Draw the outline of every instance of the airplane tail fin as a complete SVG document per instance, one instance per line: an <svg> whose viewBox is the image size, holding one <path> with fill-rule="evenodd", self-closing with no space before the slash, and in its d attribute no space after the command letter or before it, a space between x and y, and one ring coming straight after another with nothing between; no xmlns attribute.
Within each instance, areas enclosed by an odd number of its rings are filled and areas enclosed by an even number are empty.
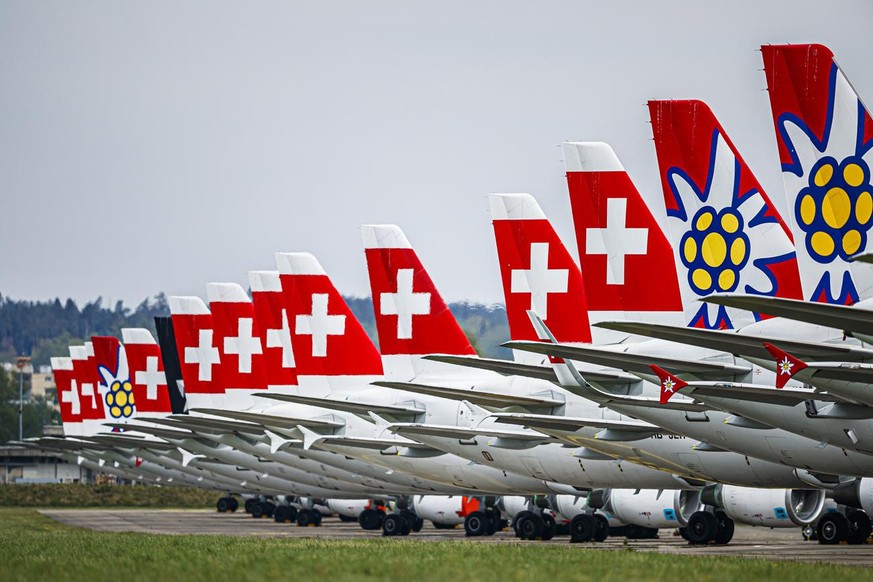
<svg viewBox="0 0 873 582"><path fill-rule="evenodd" d="M296 361L291 338L292 329L287 310L284 307L279 271L254 271L249 273L249 281L256 318L258 322L264 348L263 361L268 389L277 388L289 388L297 385Z"/></svg>
<svg viewBox="0 0 873 582"><path fill-rule="evenodd" d="M92 342L86 342L81 346L70 346L69 350L72 361L74 386L78 388L80 412L80 435L88 435L103 431L102 423L106 417L102 398L97 389L101 381L97 368Z"/></svg>
<svg viewBox="0 0 873 582"><path fill-rule="evenodd" d="M682 388L688 385L687 383L670 373L656 365L651 365L650 367L660 380L660 403L665 404Z"/></svg>
<svg viewBox="0 0 873 582"><path fill-rule="evenodd" d="M776 373L776 381L775 385L777 389L783 388L786 384L795 374L808 367L806 363L801 360L770 343L764 342L763 345L768 352L772 355L776 363L777 368Z"/></svg>
<svg viewBox="0 0 873 582"><path fill-rule="evenodd" d="M386 374L393 376L414 374L424 367L433 368L433 363L422 361L420 356L435 353L457 355L475 355L475 351L466 335L449 309L402 230L396 225L363 225L361 229L364 244L377 331Z"/></svg>
<svg viewBox="0 0 873 582"><path fill-rule="evenodd" d="M852 267L850 257L866 249L869 231L873 221L873 188L870 183L873 164L873 121L859 96L835 61L833 53L821 44L761 46L762 54L792 228L797 245L797 254L804 277L804 295L807 300L846 304L850 304L873 294L873 271L863 266Z"/></svg>
<svg viewBox="0 0 873 582"><path fill-rule="evenodd" d="M170 393L160 348L149 330L144 328L122 328L122 341L127 358L130 380L136 405L136 412L139 417L170 414L173 410Z"/></svg>
<svg viewBox="0 0 873 582"><path fill-rule="evenodd" d="M649 101L649 108L667 215L667 230L675 253L689 325L710 328L734 328L750 322L746 313L698 302L699 298L715 293L736 292L802 299L799 273L791 235L778 212L708 106L697 100Z"/></svg>
<svg viewBox="0 0 873 582"><path fill-rule="evenodd" d="M204 301L197 296L170 296L169 303L177 353L183 379L186 398L189 407L214 406L223 406L224 387L219 376L220 368L220 354L215 342L215 333L212 315Z"/></svg>
<svg viewBox="0 0 873 582"><path fill-rule="evenodd" d="M308 253L278 253L276 257L282 288L284 307L287 312L298 375L302 389L304 377L373 376L381 375L383 370L379 352L316 258Z"/></svg>
<svg viewBox="0 0 873 582"><path fill-rule="evenodd" d="M530 194L490 194L489 201L499 261L511 338L515 340L536 339L536 333L526 312L531 309L546 322L559 341L591 343L591 329L589 325L587 300L581 272L537 202Z"/></svg>
<svg viewBox="0 0 873 582"><path fill-rule="evenodd" d="M61 419L65 434L70 435L78 434L78 427L81 423L81 409L78 383L75 379L72 359L68 357L52 357L50 361L57 391Z"/></svg>
<svg viewBox="0 0 873 582"><path fill-rule="evenodd" d="M667 238L612 148L603 142L566 142L563 146L567 182L579 255L592 322L620 319L684 325L683 309L672 248Z"/></svg>

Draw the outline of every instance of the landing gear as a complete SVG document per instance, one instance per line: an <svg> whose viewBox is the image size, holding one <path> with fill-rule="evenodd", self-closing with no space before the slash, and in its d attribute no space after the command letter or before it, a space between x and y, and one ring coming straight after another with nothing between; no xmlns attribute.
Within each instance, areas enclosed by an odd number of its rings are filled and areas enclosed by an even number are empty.
<svg viewBox="0 0 873 582"><path fill-rule="evenodd" d="M297 510L293 507L285 505L279 505L275 510L273 516L274 520L278 523L291 523L295 522L298 516Z"/></svg>
<svg viewBox="0 0 873 582"><path fill-rule="evenodd" d="M819 543L823 545L831 545L838 544L847 537L849 530L849 523L845 516L839 513L833 512L828 513L821 517L816 527L816 533Z"/></svg>
<svg viewBox="0 0 873 582"><path fill-rule="evenodd" d="M594 535L594 540L597 542L603 542L608 538L609 534L609 523L606 517L595 513L594 518L596 522L596 527Z"/></svg>
<svg viewBox="0 0 873 582"><path fill-rule="evenodd" d="M312 509L302 509L297 512L297 518L296 520L298 527L320 526L322 519L322 515L319 511Z"/></svg>
<svg viewBox="0 0 873 582"><path fill-rule="evenodd" d="M489 525L489 519L484 512L476 511L467 515L464 522L464 527L467 537L476 537L488 535Z"/></svg>
<svg viewBox="0 0 873 582"><path fill-rule="evenodd" d="M597 529L597 523L593 515L585 514L581 514L573 517L570 523L570 543L582 543L591 541L594 537Z"/></svg>
<svg viewBox="0 0 873 582"><path fill-rule="evenodd" d="M383 536L404 536L409 535L411 528L409 521L400 513L393 513L386 516L382 525L383 532Z"/></svg>
<svg viewBox="0 0 873 582"><path fill-rule="evenodd" d="M849 527L849 531L846 538L847 543L851 545L860 545L865 543L873 530L870 519L864 511L860 510L850 510L846 516Z"/></svg>
<svg viewBox="0 0 873 582"><path fill-rule="evenodd" d="M235 511L231 509L232 503L236 501L231 497L223 497L219 498L216 504L216 508L219 513L225 513L229 511Z"/></svg>
<svg viewBox="0 0 873 582"><path fill-rule="evenodd" d="M530 540L538 539L542 537L545 524L543 518L539 515L530 511L524 511L519 514L516 520L515 528L518 535L521 539Z"/></svg>
<svg viewBox="0 0 873 582"><path fill-rule="evenodd" d="M408 510L403 510L399 513L406 519L410 526L411 531L416 533L420 532L424 524L424 520L412 511Z"/></svg>
<svg viewBox="0 0 873 582"><path fill-rule="evenodd" d="M253 508L255 504L259 503L259 500L253 497L252 497L245 500L244 504L244 508L245 512L251 514Z"/></svg>
<svg viewBox="0 0 873 582"><path fill-rule="evenodd" d="M698 545L706 544L715 539L719 532L719 527L718 520L714 514L704 511L697 511L689 518L686 532L688 539L691 544Z"/></svg>
<svg viewBox="0 0 873 582"><path fill-rule="evenodd" d="M735 528L734 522L723 510L716 510L715 515L718 525L718 532L713 540L716 545L725 545L729 543L733 536Z"/></svg>
<svg viewBox="0 0 873 582"><path fill-rule="evenodd" d="M358 520L363 530L377 530L382 528L383 522L386 514L383 511L374 509L365 509L360 514Z"/></svg>

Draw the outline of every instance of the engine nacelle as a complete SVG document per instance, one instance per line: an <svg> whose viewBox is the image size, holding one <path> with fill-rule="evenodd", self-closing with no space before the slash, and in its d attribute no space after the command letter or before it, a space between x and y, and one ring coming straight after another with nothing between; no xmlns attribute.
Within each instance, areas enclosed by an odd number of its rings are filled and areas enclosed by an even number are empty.
<svg viewBox="0 0 873 582"><path fill-rule="evenodd" d="M805 526L817 521L824 510L826 495L824 490L802 489L761 489L718 484L705 487L702 496L705 502L724 510L729 517L738 522L750 525L772 527L788 527Z"/></svg>
<svg viewBox="0 0 873 582"><path fill-rule="evenodd" d="M465 510L470 508L464 505L469 502L462 496L416 495L411 499L411 508L419 517L436 523L448 525L454 525L463 524L466 514Z"/></svg>
<svg viewBox="0 0 873 582"><path fill-rule="evenodd" d="M604 513L625 523L652 528L665 528L684 527L693 513L703 508L698 491L688 490L650 490L610 489L598 493L598 504Z"/></svg>
<svg viewBox="0 0 873 582"><path fill-rule="evenodd" d="M363 510L368 508L370 504L370 499L329 499L325 501L327 506L331 512L348 517L353 517L357 518Z"/></svg>
<svg viewBox="0 0 873 582"><path fill-rule="evenodd" d="M841 484L834 488L833 493L833 498L837 503L864 510L869 515L873 515L873 479L869 478L859 478L847 483Z"/></svg>

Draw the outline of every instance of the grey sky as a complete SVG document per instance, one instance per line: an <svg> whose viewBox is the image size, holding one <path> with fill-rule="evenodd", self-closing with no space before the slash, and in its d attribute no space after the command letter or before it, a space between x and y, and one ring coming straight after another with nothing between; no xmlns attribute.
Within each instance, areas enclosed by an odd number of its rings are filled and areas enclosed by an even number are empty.
<svg viewBox="0 0 873 582"><path fill-rule="evenodd" d="M650 98L701 98L708 101L772 197L785 207L758 45L763 43L821 42L830 46L859 92L873 101L870 37L873 2L471 2L41 2L0 0L0 191L2 206L0 292L18 298L72 297L80 302L99 296L134 303L157 292L204 295L206 281L245 281L246 270L273 267L273 251L313 251L345 294L369 294L358 225L364 222L392 222L402 226L448 300L502 301L485 194L528 191L536 196L575 253L559 143L568 139L609 141L647 197L663 207L645 102Z"/></svg>

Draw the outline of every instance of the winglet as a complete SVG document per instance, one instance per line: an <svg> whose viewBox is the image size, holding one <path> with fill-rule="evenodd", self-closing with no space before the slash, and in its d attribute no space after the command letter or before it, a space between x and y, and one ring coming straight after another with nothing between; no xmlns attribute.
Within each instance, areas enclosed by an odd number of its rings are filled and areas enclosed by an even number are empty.
<svg viewBox="0 0 873 582"><path fill-rule="evenodd" d="M788 381L796 374L800 371L808 367L806 363L772 344L765 342L762 344L768 352L772 355L776 363L776 381L775 385L777 389L783 388Z"/></svg>
<svg viewBox="0 0 873 582"><path fill-rule="evenodd" d="M182 463L183 467L188 467L191 462L196 459L201 458L206 458L205 455L192 453L180 447L177 447L177 450L181 453L182 457Z"/></svg>
<svg viewBox="0 0 873 582"><path fill-rule="evenodd" d="M572 387L584 388L588 386L587 382L582 376L572 362L563 358L554 356L548 356L548 359L551 364L561 386L572 390ZM534 310L527 310L526 313L531 323L539 341L546 343L558 344L557 340L541 317Z"/></svg>
<svg viewBox="0 0 873 582"><path fill-rule="evenodd" d="M270 450L271 454L274 454L291 441L285 437L278 434L269 430L265 430L265 435L269 438L270 442Z"/></svg>
<svg viewBox="0 0 873 582"><path fill-rule="evenodd" d="M650 367L660 380L660 404L666 404L672 396L682 388L689 384L656 365L650 365Z"/></svg>

